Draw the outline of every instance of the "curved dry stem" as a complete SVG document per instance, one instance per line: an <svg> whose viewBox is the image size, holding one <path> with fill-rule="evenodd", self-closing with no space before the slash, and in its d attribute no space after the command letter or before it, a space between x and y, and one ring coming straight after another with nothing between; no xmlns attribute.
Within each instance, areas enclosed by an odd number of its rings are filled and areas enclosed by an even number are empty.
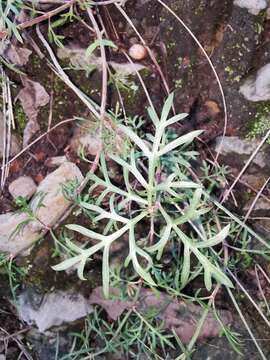
<svg viewBox="0 0 270 360"><path fill-rule="evenodd" d="M224 111L224 124L223 137L226 135L228 120L228 114L226 100L221 81L213 64L213 63L202 45L198 39L195 35L191 30L177 14L167 5L161 0L157 0L163 7L167 9L167 11L171 13L179 22L185 29L193 39L199 47L202 52L206 58L213 72L218 84L222 99ZM222 140L218 149L217 154L215 160L217 160L219 156L221 148L222 148L223 138Z"/></svg>

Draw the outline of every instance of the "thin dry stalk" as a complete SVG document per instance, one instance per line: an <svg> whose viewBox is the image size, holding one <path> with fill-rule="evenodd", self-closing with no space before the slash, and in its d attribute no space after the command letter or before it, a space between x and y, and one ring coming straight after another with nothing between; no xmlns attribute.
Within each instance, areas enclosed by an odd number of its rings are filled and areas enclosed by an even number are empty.
<svg viewBox="0 0 270 360"><path fill-rule="evenodd" d="M44 21L49 19L54 16L62 12L77 2L77 0L70 0L70 1L42 15L30 20L18 25L18 29L22 30L33 26L38 24Z"/></svg>
<svg viewBox="0 0 270 360"><path fill-rule="evenodd" d="M270 328L270 322L262 311L260 307L254 300L242 284L229 268L227 268L227 271L234 280L241 290L257 311L268 327Z"/></svg>
<svg viewBox="0 0 270 360"><path fill-rule="evenodd" d="M267 280L268 284L270 284L270 280L268 276L260 265L256 264L255 267L255 273L258 286L260 292L265 304L267 309L268 315L270 314L270 307L267 300L264 292L261 285L261 280L260 282L258 271L260 271L263 275L266 280Z"/></svg>
<svg viewBox="0 0 270 360"><path fill-rule="evenodd" d="M262 194L262 193L268 184L270 180L270 176L265 182L263 186L262 186L260 190L257 194L249 208L244 218L243 222L246 223L257 202L261 196Z"/></svg>
<svg viewBox="0 0 270 360"><path fill-rule="evenodd" d="M11 93L10 84L8 76L4 73L3 67L1 67L2 89L3 118L2 121L4 122L3 127L3 154L2 161L1 184L1 188L3 191L9 172L9 167L7 164L9 159L11 148L11 128L15 128L12 100Z"/></svg>

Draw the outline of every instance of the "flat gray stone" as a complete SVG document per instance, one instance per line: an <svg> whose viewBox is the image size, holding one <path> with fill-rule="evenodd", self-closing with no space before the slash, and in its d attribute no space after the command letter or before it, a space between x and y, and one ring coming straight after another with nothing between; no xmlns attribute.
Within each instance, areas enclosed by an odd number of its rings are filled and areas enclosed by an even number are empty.
<svg viewBox="0 0 270 360"><path fill-rule="evenodd" d="M15 199L20 196L30 199L35 192L36 192L37 186L32 178L28 176L21 176L12 182L9 186L9 191L13 198Z"/></svg>
<svg viewBox="0 0 270 360"><path fill-rule="evenodd" d="M47 294L43 297L41 301L38 305L33 302L27 291L26 291L20 295L18 301L18 311L19 317L29 325L36 325L40 333L43 332L53 327L71 323L86 316L93 311L93 309L88 300L81 294L77 292L67 291L59 291Z"/></svg>
<svg viewBox="0 0 270 360"><path fill-rule="evenodd" d="M221 155L228 156L233 156L237 159L236 155L240 156L249 157L256 149L261 141L254 140L250 141L250 140L242 139L233 136L231 137L224 136L226 137L217 137L215 145L215 150L217 151L219 150ZM262 168L266 166L267 159L265 154L262 152L258 152L258 153L253 160L253 163Z"/></svg>

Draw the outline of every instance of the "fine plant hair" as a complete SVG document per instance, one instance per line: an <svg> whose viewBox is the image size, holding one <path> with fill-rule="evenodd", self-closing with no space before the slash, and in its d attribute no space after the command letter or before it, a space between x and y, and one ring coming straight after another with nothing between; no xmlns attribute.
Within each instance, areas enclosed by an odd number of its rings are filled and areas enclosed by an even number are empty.
<svg viewBox="0 0 270 360"><path fill-rule="evenodd" d="M173 102L173 94L170 94L165 103L160 118L152 107L147 110L154 126L154 136L149 135L147 141L142 140L133 130L122 124L117 126L135 146L125 160L116 154L108 155L110 160L118 164L122 170L124 179L125 189L113 184L108 171L104 153L100 159L100 168L101 176L92 173L88 174L88 178L91 183L89 193L98 188L103 189L97 198L92 197L92 201L79 201L80 206L94 214L93 223L99 223L105 229L99 233L77 224L71 224L66 227L98 242L87 248L76 245L67 238L67 245L77 254L52 268L58 271L65 270L76 265L79 278L84 279L84 270L87 260L99 251L103 250L102 271L104 296L109 297L110 272L109 259L111 245L128 232L128 239L129 253L125 261L125 267L132 263L135 272L150 286L156 285L151 275L155 255L160 261L165 247L172 237L176 237L183 245L183 265L180 279L182 287L188 283L191 272L191 255L193 254L203 268L205 286L210 291L213 278L217 283L230 287L234 285L221 269L216 261L209 256L208 249L221 243L229 234L230 224L223 228L219 233L208 235L208 231L204 228L201 217L210 211L203 196L202 186L190 180L179 168L167 168L166 172L162 172L162 160L172 152L181 150L185 153L184 148L201 134L202 130L196 130L172 140L168 140L167 131L168 127L185 118L188 114L181 114L169 117ZM142 245L139 227L143 223L149 227L148 241ZM184 224L192 224L192 231L184 231ZM132 182L134 180L139 185L135 188ZM105 199L109 199L109 205L105 206Z"/></svg>

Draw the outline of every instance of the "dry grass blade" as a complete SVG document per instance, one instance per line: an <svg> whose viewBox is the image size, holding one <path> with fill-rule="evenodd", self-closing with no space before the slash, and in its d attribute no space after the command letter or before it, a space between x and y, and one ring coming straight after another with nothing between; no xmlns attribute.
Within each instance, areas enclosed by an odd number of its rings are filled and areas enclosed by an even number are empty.
<svg viewBox="0 0 270 360"><path fill-rule="evenodd" d="M259 199L261 197L262 193L267 186L270 180L270 176L265 182L258 193L257 194L248 210L243 221L245 223L246 223L257 202Z"/></svg>
<svg viewBox="0 0 270 360"><path fill-rule="evenodd" d="M9 167L8 163L11 147L11 128L15 128L12 102L10 86L9 79L5 73L3 67L1 66L2 90L3 107L2 105L3 117L2 119L3 123L3 134L0 134L3 138L2 143L3 141L3 152L2 163L1 170L2 168L1 179L1 189L3 190L6 181L8 177L9 171Z"/></svg>
<svg viewBox="0 0 270 360"><path fill-rule="evenodd" d="M149 48L141 35L131 20L124 10L116 3L115 4L117 8L123 16L128 22L133 29L136 34L139 38L140 40L147 50L148 53L150 57L158 71L161 78L164 86L168 96L170 92L170 90L164 75L153 53L151 49Z"/></svg>
<svg viewBox="0 0 270 360"><path fill-rule="evenodd" d="M44 37L41 32L38 26L37 27L36 31L39 38L47 50L49 54L54 66L53 67L49 61L48 60L49 65L56 74L57 75L62 79L67 86L69 86L86 106L93 115L98 119L99 119L99 113L96 109L99 107L95 104L95 107L93 104L80 89L75 86L72 82L68 76L64 71L60 65L53 51Z"/></svg>
<svg viewBox="0 0 270 360"><path fill-rule="evenodd" d="M89 17L92 23L93 27L95 31L100 44L101 57L102 61L102 92L101 97L100 116L100 120L103 122L106 111L107 91L108 80L107 67L107 63L106 56L105 47L102 40L102 34L99 28L91 9L88 8L87 11Z"/></svg>

